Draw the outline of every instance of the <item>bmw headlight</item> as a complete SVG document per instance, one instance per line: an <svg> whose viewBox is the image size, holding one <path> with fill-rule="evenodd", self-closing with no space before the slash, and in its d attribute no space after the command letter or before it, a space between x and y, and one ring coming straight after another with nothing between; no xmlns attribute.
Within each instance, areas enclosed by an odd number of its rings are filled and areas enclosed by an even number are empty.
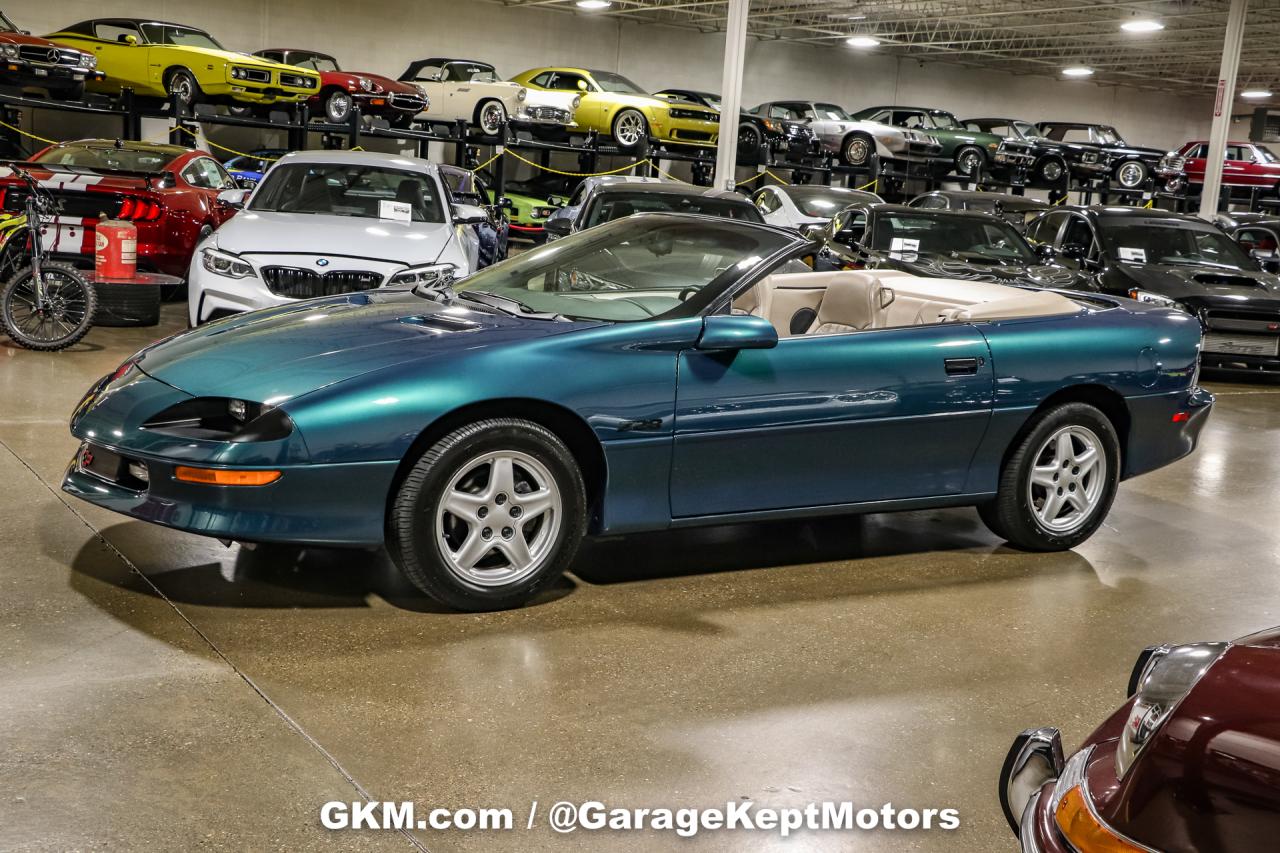
<svg viewBox="0 0 1280 853"><path fill-rule="evenodd" d="M1155 306L1182 309L1177 301L1171 298L1151 292L1139 289L1131 289L1128 294L1130 298L1142 303Z"/></svg>
<svg viewBox="0 0 1280 853"><path fill-rule="evenodd" d="M1196 683L1229 647L1229 643L1199 643L1176 646L1163 646L1145 650L1136 663L1129 686L1134 700L1115 754L1117 778L1123 778L1142 750Z"/></svg>
<svg viewBox="0 0 1280 853"><path fill-rule="evenodd" d="M449 285L457 275L457 268L454 264L446 263L437 263L408 268L394 274L389 282L393 285L400 285L409 284L430 287Z"/></svg>
<svg viewBox="0 0 1280 853"><path fill-rule="evenodd" d="M208 247L201 250L202 264L206 270L220 276L236 279L256 276L253 267L237 255L214 248Z"/></svg>
<svg viewBox="0 0 1280 853"><path fill-rule="evenodd" d="M526 100L528 92L526 88L522 87L518 89L515 95L517 102L523 102Z"/></svg>

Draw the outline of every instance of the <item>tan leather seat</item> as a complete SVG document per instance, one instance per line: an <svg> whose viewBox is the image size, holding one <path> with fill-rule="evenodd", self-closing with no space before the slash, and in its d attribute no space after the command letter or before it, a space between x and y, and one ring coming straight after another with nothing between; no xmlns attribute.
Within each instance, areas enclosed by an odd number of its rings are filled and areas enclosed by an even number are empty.
<svg viewBox="0 0 1280 853"><path fill-rule="evenodd" d="M882 284L877 273L858 271L844 271L831 274L826 292L818 308L816 319L807 333L817 335L838 334L883 326L883 311L894 302L894 293L892 289Z"/></svg>

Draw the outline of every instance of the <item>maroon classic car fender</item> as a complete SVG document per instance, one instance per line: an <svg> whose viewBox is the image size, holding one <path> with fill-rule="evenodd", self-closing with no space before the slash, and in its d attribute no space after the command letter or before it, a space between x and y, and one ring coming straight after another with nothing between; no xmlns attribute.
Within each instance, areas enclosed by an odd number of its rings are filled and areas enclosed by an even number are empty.
<svg viewBox="0 0 1280 853"><path fill-rule="evenodd" d="M86 80L102 79L103 75L96 70L96 57L84 51L20 31L4 14L0 11L0 86L20 88L32 87L45 89L55 99L78 99L83 96Z"/></svg>
<svg viewBox="0 0 1280 853"><path fill-rule="evenodd" d="M137 228L137 260L140 269L185 278L195 245L203 233L216 228L236 211L216 202L220 190L234 187L234 181L215 160L203 152L181 146L107 140L82 140L49 146L31 157L29 171L54 197L60 212L46 230L44 246L52 253L86 267L93 264L97 222L102 216L131 221ZM113 148L118 145L126 152L137 149L154 155L161 164L153 171L130 170L109 165L87 166L57 164L62 159L112 163ZM6 168L0 167L0 211L14 214L22 209L23 186ZM67 149L101 146L103 157L79 156ZM211 175L225 181L227 186L211 186Z"/></svg>
<svg viewBox="0 0 1280 853"><path fill-rule="evenodd" d="M1136 664L1130 700L1093 733L1070 759L1064 762L1056 729L1029 730L1016 740L1001 775L1000 799L1025 851L1045 853L1140 853L1153 850L1171 853L1250 853L1280 849L1280 629L1273 629L1229 643L1209 643L1148 649Z"/></svg>
<svg viewBox="0 0 1280 853"><path fill-rule="evenodd" d="M361 114L383 117L403 125L420 112L428 109L428 99L417 86L375 73L340 69L336 60L330 55L307 49L295 48L267 48L254 52L255 56L287 64L295 64L320 74L321 84L319 92L308 100L311 115L333 121L345 121L353 104L358 104ZM335 95L350 99L338 104L342 110L331 113L328 108Z"/></svg>

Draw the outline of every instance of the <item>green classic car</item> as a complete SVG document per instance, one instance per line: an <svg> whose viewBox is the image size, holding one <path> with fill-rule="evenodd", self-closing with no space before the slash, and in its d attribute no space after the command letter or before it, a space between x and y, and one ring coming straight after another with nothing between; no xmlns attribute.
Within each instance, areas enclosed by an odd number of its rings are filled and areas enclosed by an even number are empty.
<svg viewBox="0 0 1280 853"><path fill-rule="evenodd" d="M53 41L80 49L97 57L98 68L107 75L105 80L87 82L88 90L118 96L122 87L130 87L141 97L177 98L188 105L203 102L240 102L267 104L304 100L318 93L321 79L316 72L224 49L209 33L194 27L144 19L116 18L82 21L46 37Z"/></svg>
<svg viewBox="0 0 1280 853"><path fill-rule="evenodd" d="M529 180L505 182L503 195L508 201L506 208L512 237L541 243L545 240L544 227L545 220L565 204L579 179L548 174L536 175ZM493 191L489 190L490 198L493 199Z"/></svg>
<svg viewBox="0 0 1280 853"><path fill-rule="evenodd" d="M982 174L1008 173L1016 169L1030 167L1035 159L1032 146L1020 140L965 128L952 113L941 109L897 106L878 106L864 109L852 115L854 119L879 122L899 127L921 131L937 139L943 146L940 158L950 159L950 165L961 177L971 177L979 167Z"/></svg>

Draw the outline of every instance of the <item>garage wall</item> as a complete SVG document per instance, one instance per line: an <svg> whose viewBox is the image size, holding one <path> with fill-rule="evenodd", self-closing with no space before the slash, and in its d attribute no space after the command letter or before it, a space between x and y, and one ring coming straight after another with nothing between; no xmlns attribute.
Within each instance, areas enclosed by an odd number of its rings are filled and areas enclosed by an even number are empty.
<svg viewBox="0 0 1280 853"><path fill-rule="evenodd" d="M675 85L719 90L723 35L635 24L596 16L511 8L474 0L367 0L359 5L328 0L228 0L202 7L174 0L58 0L54 3L25 1L6 6L6 12L22 26L41 34L89 17L148 16L206 27L229 48L249 51L268 46L311 47L335 54L345 67L397 75L413 59L434 55L464 56L491 61L507 76L538 65L571 64L618 70L649 90ZM1133 143L1168 148L1207 134L1211 100L1169 96L1078 81L1022 76L855 51L844 47L822 48L752 40L748 46L744 98L749 104L776 98L806 96L840 103L850 110L887 102L949 108L959 116L1008 115L1034 120L1051 117L1112 123Z"/></svg>

